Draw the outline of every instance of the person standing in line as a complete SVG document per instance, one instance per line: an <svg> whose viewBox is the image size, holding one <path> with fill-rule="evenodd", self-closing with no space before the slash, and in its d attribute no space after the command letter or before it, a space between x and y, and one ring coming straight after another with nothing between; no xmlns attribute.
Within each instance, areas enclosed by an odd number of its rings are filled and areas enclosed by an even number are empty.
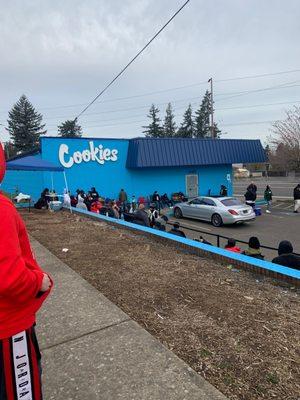
<svg viewBox="0 0 300 400"><path fill-rule="evenodd" d="M293 193L294 197L294 213L298 213L298 209L300 208L300 184L298 184L294 189Z"/></svg>
<svg viewBox="0 0 300 400"><path fill-rule="evenodd" d="M247 191L244 196L245 198L245 203L250 206L254 209L255 207L256 194L252 191L248 189L247 190Z"/></svg>
<svg viewBox="0 0 300 400"><path fill-rule="evenodd" d="M157 218L158 220L159 214L154 204L151 204L149 210L149 215L150 227L154 228Z"/></svg>
<svg viewBox="0 0 300 400"><path fill-rule="evenodd" d="M267 185L264 193L264 198L267 203L267 206L266 213L271 213L271 212L272 198L273 194L271 189L269 185Z"/></svg>
<svg viewBox="0 0 300 400"><path fill-rule="evenodd" d="M220 192L220 196L225 197L227 197L228 193L227 187L225 185L221 185Z"/></svg>
<svg viewBox="0 0 300 400"><path fill-rule="evenodd" d="M25 225L19 214L9 199L0 194L0 315L0 400L10 400L25 399L42 400L40 353L35 333L35 315L48 295L52 286L52 282L48 275L39 267L32 253ZM3 149L0 142L0 183L5 175L5 161Z"/></svg>
<svg viewBox="0 0 300 400"><path fill-rule="evenodd" d="M95 187L92 187L88 194L90 197L92 201L92 202L98 200L99 198L99 194Z"/></svg>
<svg viewBox="0 0 300 400"><path fill-rule="evenodd" d="M160 215L161 203L161 198L157 191L155 191L152 196L152 202L155 203L156 208L158 211Z"/></svg>
<svg viewBox="0 0 300 400"><path fill-rule="evenodd" d="M131 206L130 212L135 212L137 204L136 197L135 195L132 195L130 202Z"/></svg>
<svg viewBox="0 0 300 400"><path fill-rule="evenodd" d="M248 190L255 193L256 196L257 191L257 187L252 180L251 182L247 188L247 190Z"/></svg>
<svg viewBox="0 0 300 400"><path fill-rule="evenodd" d="M124 212L125 210L126 205L128 200L128 198L127 194L124 189L121 189L119 195L119 200L121 204L122 211Z"/></svg>
<svg viewBox="0 0 300 400"><path fill-rule="evenodd" d="M83 191L80 191L77 198L78 200L76 207L76 208L81 209L86 211L88 210L86 205L85 202L85 195Z"/></svg>

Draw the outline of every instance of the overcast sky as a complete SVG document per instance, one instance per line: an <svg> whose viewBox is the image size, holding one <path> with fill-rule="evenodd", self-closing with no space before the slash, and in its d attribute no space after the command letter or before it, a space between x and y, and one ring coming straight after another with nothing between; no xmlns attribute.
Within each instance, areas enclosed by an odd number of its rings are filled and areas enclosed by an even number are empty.
<svg viewBox="0 0 300 400"><path fill-rule="evenodd" d="M207 80L213 76L215 97L215 118L227 138L259 138L264 141L270 132L270 121L283 119L285 110L300 104L300 54L299 48L300 26L300 0L192 0L185 8L104 96L79 119L85 136L106 137L134 137L142 135L142 125L148 124L146 116L151 103L158 104L163 119L167 102L172 102L178 125L189 102L196 110L208 86ZM183 0L50 0L0 0L0 124L6 124L9 110L22 94L26 94L37 110L43 114L49 135L57 134L57 125L65 120L74 118L85 106L135 54L184 2ZM299 71L255 78L228 80L234 78L288 71ZM8 135L0 125L0 138L7 141Z"/></svg>

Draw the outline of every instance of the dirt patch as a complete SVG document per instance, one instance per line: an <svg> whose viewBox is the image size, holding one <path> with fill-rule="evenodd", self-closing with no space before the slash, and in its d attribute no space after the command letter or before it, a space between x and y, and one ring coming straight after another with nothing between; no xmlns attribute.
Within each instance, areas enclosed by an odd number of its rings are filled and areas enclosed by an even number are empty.
<svg viewBox="0 0 300 400"><path fill-rule="evenodd" d="M129 231L116 228L104 222L97 222L65 212L50 214L46 212L21 212L32 235L100 291L187 363L196 371L231 399L246 400L265 399L300 400L300 309L299 292L287 287L275 286L273 281L242 271L237 272L211 260L184 253L175 248ZM67 253L62 252L62 248L69 248Z"/></svg>

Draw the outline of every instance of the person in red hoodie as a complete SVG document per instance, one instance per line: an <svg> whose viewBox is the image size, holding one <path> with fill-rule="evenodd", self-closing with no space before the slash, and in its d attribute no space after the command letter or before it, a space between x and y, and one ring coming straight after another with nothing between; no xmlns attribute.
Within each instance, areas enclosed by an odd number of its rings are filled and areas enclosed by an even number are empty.
<svg viewBox="0 0 300 400"><path fill-rule="evenodd" d="M33 255L24 223L10 200L0 193L0 400L42 400L40 368L40 354L34 328L35 322L35 315L50 292L52 282L48 275L41 270ZM3 149L0 142L0 183L2 182L5 172L5 161Z"/></svg>
<svg viewBox="0 0 300 400"><path fill-rule="evenodd" d="M237 253L241 253L241 249L237 246L236 247L236 243L235 239L231 238L227 240L229 241L228 242L225 247L226 250L229 251Z"/></svg>

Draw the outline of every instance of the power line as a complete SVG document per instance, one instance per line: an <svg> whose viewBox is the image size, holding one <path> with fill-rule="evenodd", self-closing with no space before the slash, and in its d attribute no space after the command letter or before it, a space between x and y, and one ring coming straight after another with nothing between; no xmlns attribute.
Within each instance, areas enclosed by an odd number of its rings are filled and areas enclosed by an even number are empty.
<svg viewBox="0 0 300 400"><path fill-rule="evenodd" d="M106 103L131 99L136 98L144 97L162 93L184 89L198 86L203 85L207 85L207 80L201 82L175 87L165 89L146 93L129 96L110 99L101 101L102 103ZM231 81L248 79L279 75L300 72L300 69L293 69L295 70L290 70L271 73L267 73L258 75L254 75L241 77L236 77L224 79L214 80L216 82L224 82ZM80 103L82 104L77 104L60 106L54 107L40 108L41 110L46 109L50 109L67 108L81 106L85 105L85 103ZM228 93L231 94L233 93Z"/></svg>
<svg viewBox="0 0 300 400"><path fill-rule="evenodd" d="M112 80L109 84L107 84L103 90L81 111L77 116L75 119L79 118L103 93L118 79L135 60L141 55L144 51L155 39L167 26L181 11L189 2L191 0L187 0L163 26L148 42L130 61Z"/></svg>
<svg viewBox="0 0 300 400"><path fill-rule="evenodd" d="M229 123L221 124L220 122L220 125L225 126L238 126L251 125L266 124L270 124L274 122L274 119L273 121L269 120L264 120L266 121L251 121L247 122L233 123Z"/></svg>
<svg viewBox="0 0 300 400"><path fill-rule="evenodd" d="M244 109L261 107L291 104L300 103L300 100L296 100L298 101L288 102L269 103L265 103L254 105L243 106L237 107L217 108L216 111L227 110ZM136 114L134 115L133 115L118 117L107 119L103 119L100 121L106 122L115 121L119 121L129 119L133 119L141 117L147 117L146 115ZM186 105L183 106L177 107L176 106L176 110L186 109ZM174 114L174 117L177 118L182 117L182 114ZM95 123L99 122L99 120L97 121L89 121L86 123ZM192 107L198 104L199 103L190 103Z"/></svg>
<svg viewBox="0 0 300 400"><path fill-rule="evenodd" d="M240 106L236 107L230 107L216 108L216 111L222 110L229 110L242 109L253 108L270 106L277 105L286 105L291 104L300 103L300 100L296 100L296 101L283 102L271 103L265 103L253 105Z"/></svg>
<svg viewBox="0 0 300 400"><path fill-rule="evenodd" d="M278 89L282 89L289 88L293 87L300 86L299 84L294 84L299 82L299 80L296 81L290 82L288 82L283 84L267 87L268 88L256 89L242 92L238 92L235 95L223 98L218 100L218 101L229 100L229 99L242 96L246 94L253 93L261 92Z"/></svg>
<svg viewBox="0 0 300 400"><path fill-rule="evenodd" d="M218 123L220 127L225 126L236 126L253 125L266 124L270 124L274 122L274 120L267 120L263 121L251 121L232 123L226 123L218 122ZM107 124L101 125L89 125L84 128L102 128L118 126L123 125L129 125L140 124L145 123L145 119L140 119L142 120L138 120L126 122ZM54 129L55 127L51 128Z"/></svg>
<svg viewBox="0 0 300 400"><path fill-rule="evenodd" d="M189 88L198 86L203 85L207 85L207 80L201 82L169 88L161 90L150 92L129 96L114 98L106 100L102 100L101 103L108 103L118 101L127 100L135 98L145 97L157 94ZM295 69L293 70L282 71L271 73L267 73L258 75L254 75L238 77L228 78L224 79L214 80L216 82L223 82L239 80L250 79L264 77L300 72L300 69ZM81 103L79 104L67 105L52 107L48 107L40 108L40 110L53 109L68 108L82 106L86 103ZM221 95L229 94L225 93ZM241 93L239 92L233 92L236 93ZM245 92L240 92L243 93Z"/></svg>
<svg viewBox="0 0 300 400"><path fill-rule="evenodd" d="M216 82L224 82L231 81L248 79L264 77L273 76L291 73L300 72L300 69L295 69L293 70L281 71L272 73L268 73L255 75L251 75L239 77L216 80L214 81Z"/></svg>
<svg viewBox="0 0 300 400"><path fill-rule="evenodd" d="M135 107L122 108L110 110L99 111L85 114L87 116L106 114L122 112L140 110L146 109L150 108L148 103L147 105ZM235 92L229 92L232 94L237 94L239 95L251 93L259 91L265 91L282 89L296 87L300 85L287 85L290 83L286 83L281 85L273 87L253 90L249 91ZM258 105L253 105L239 107L235 107L221 108L216 107L217 110L235 109L244 108L253 108L265 105L278 105L291 104L299 101L293 102L273 103L269 103ZM196 96L192 97L181 99L176 100L170 103L173 104L171 105L183 102L189 102L193 105L198 105L194 100L202 99L203 96ZM69 117L66 115L62 115L58 116L46 117L44 119L45 121L50 120L63 119ZM170 101L165 101L161 103L155 103L156 106L163 106L167 105ZM220 93L216 96L224 95L229 93ZM180 109L186 106L176 107L175 108ZM230 97L236 97L232 96Z"/></svg>
<svg viewBox="0 0 300 400"><path fill-rule="evenodd" d="M300 103L300 100L295 101L291 102L264 103L255 105L253 105L235 107L217 108L216 111L243 109L263 107L270 106L284 105L291 104ZM101 119L101 121L97 120L93 121L89 121L83 122L84 127L89 127L91 126L85 124L92 124L100 122L107 122L122 121L130 119L143 118L147 118L147 115L135 114L136 115L131 115L111 118L107 119ZM57 128L57 125L50 125L46 123L48 128L53 128L51 129ZM176 110L186 109L186 105L183 106L177 107L176 106ZM178 118L182 117L182 114L174 114L174 118ZM137 121L128 121L123 123L125 124L135 123ZM192 107L193 107L199 103L191 103ZM116 125L121 125L122 123L118 124ZM145 120L141 121L142 122Z"/></svg>
<svg viewBox="0 0 300 400"><path fill-rule="evenodd" d="M207 80L201 82L175 87L165 89L156 91L139 94L130 96L114 98L106 100L102 100L101 103L108 103L117 101L128 100L130 99L144 97L162 93L184 89L198 86L203 85L207 85ZM257 75L252 75L222 79L215 79L214 82L225 82L241 80L258 78L293 73L300 72L300 69L295 69L293 70L289 70L270 73L261 74ZM41 107L40 106L39 110L53 110L58 109L78 107L85 106L86 103L76 103L78 104L63 105L59 106ZM0 113L5 113L8 111L0 111ZM244 91L242 92L233 92L236 93L245 93ZM225 95L224 93L217 95ZM232 92L226 94L233 94Z"/></svg>

